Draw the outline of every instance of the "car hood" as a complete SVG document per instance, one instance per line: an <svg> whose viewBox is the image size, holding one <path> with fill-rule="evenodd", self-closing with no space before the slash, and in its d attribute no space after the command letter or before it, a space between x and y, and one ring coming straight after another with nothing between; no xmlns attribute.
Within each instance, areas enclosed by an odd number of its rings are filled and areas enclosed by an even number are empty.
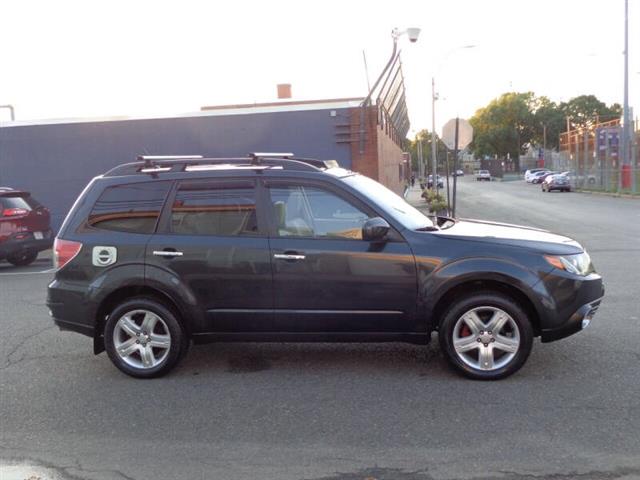
<svg viewBox="0 0 640 480"><path fill-rule="evenodd" d="M433 233L441 236L500 244L509 245L534 249L543 253L558 254L570 254L583 252L583 248L578 242L568 237L552 233L548 231L531 227L470 219L460 219L453 226Z"/></svg>

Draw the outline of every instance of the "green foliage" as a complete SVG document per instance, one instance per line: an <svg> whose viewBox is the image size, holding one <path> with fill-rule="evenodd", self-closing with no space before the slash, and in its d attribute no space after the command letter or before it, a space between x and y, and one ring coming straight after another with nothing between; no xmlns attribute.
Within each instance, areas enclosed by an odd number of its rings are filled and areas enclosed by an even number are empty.
<svg viewBox="0 0 640 480"><path fill-rule="evenodd" d="M609 107L604 103L599 100L593 95L584 95L573 98L568 102L560 104L559 108L562 110L565 116L570 118L571 128L589 127L595 124L599 121L608 121L620 117L623 108L618 104L614 104Z"/></svg>
<svg viewBox="0 0 640 480"><path fill-rule="evenodd" d="M512 158L518 158L525 145L529 143L535 133L534 118L534 110L536 106L536 98L532 92L520 93L511 92L491 101L486 107L479 109L469 121L474 129L474 140L472 146L474 153L478 156L491 155L496 154L501 157L506 157L508 153Z"/></svg>
<svg viewBox="0 0 640 480"><path fill-rule="evenodd" d="M619 117L622 109L618 103L608 106L592 95L582 95L564 103L557 104L544 96L537 97L533 92L516 93L511 91L493 100L486 106L476 111L470 122L474 129L474 139L471 148L476 156L497 155L504 159L507 155L516 160L530 145L543 146L544 140L544 132L546 127L546 148L558 148L560 133L566 131L566 117L570 118L571 128L590 126L600 121L608 121Z"/></svg>
<svg viewBox="0 0 640 480"><path fill-rule="evenodd" d="M422 196L426 201L428 205L429 211L432 213L436 213L447 209L448 205L443 195L439 193L437 193L435 189L430 189L428 188L423 190Z"/></svg>
<svg viewBox="0 0 640 480"><path fill-rule="evenodd" d="M409 141L409 151L411 155L412 163L412 171L419 171L418 164L418 149L417 144L422 141L423 158L428 166L428 171L431 172L432 159L431 132L425 129L417 133L415 138ZM446 155L446 146L440 140L439 136L436 134L437 156L441 164Z"/></svg>

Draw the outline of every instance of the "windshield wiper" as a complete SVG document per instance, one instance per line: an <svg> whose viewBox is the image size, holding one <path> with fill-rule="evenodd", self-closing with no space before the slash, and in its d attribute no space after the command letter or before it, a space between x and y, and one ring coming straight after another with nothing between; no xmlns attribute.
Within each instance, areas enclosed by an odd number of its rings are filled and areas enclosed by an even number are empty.
<svg viewBox="0 0 640 480"><path fill-rule="evenodd" d="M432 225L428 225L424 227L417 228L416 231L437 231L441 230L436 226Z"/></svg>

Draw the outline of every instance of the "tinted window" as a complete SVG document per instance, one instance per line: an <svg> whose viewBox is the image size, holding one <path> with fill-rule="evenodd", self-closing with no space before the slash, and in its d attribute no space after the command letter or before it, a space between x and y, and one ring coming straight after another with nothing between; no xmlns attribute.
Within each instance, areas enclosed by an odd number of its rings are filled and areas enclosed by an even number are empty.
<svg viewBox="0 0 640 480"><path fill-rule="evenodd" d="M186 184L181 186L176 195L171 216L171 228L173 233L181 234L223 236L252 235L258 234L256 210L255 189L252 182L219 182L204 184Z"/></svg>
<svg viewBox="0 0 640 480"><path fill-rule="evenodd" d="M337 238L362 239L362 226L367 219L368 215L333 193L319 188L303 186L288 186L270 188L271 195L272 209L279 236L299 236L323 238Z"/></svg>
<svg viewBox="0 0 640 480"><path fill-rule="evenodd" d="M146 182L109 187L104 191L95 204L88 220L89 225L96 228L135 233L153 233L158 218L170 186L172 182Z"/></svg>

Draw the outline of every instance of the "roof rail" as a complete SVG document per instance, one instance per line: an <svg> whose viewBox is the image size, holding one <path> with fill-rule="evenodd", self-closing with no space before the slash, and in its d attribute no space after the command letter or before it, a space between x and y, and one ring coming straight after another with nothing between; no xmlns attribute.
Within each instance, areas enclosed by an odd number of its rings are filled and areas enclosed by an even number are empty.
<svg viewBox="0 0 640 480"><path fill-rule="evenodd" d="M251 153L246 157L234 158L208 158L196 155L172 156L151 156L141 155L137 157L138 162L127 163L119 165L106 172L104 176L115 176L141 174L155 174L167 172L186 171L190 166L223 165L231 165L266 168L279 166L285 169L315 171L331 168L339 166L336 160L329 160L325 161L314 159L296 157L291 153L267 153L257 152Z"/></svg>
<svg viewBox="0 0 640 480"><path fill-rule="evenodd" d="M154 162L161 161L170 160L185 159L183 160L200 159L204 157L201 155L192 155L170 156L148 155L138 155L136 160L144 162L144 168L153 168Z"/></svg>

